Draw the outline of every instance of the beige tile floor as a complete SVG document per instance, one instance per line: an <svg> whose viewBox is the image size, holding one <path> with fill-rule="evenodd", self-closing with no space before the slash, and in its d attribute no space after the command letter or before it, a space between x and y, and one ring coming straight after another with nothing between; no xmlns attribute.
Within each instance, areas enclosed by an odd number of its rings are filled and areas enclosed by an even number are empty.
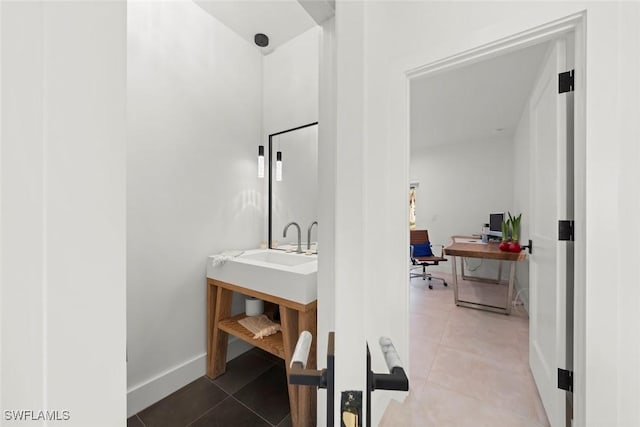
<svg viewBox="0 0 640 427"><path fill-rule="evenodd" d="M451 284L447 289L438 281L433 281L434 289L430 291L420 277L412 279L410 285L410 322L411 326L410 347L410 393L403 403L392 401L379 424L383 427L415 426L424 427L520 427L541 427L549 425L528 365L528 318L523 306L516 307L510 316L454 306L451 275L437 274ZM460 288L460 298L497 305L506 300L506 286L481 283L463 283Z"/></svg>

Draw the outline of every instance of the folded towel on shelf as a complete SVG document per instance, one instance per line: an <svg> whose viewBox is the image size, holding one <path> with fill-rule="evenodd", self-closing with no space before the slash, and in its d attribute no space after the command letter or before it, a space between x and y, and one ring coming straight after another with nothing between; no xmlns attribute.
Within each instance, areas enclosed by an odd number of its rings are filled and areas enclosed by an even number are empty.
<svg viewBox="0 0 640 427"><path fill-rule="evenodd" d="M225 251L220 254L212 256L211 259L211 263L213 267L224 264L226 261L235 257L242 255L245 251L235 250L228 250L230 251Z"/></svg>
<svg viewBox="0 0 640 427"><path fill-rule="evenodd" d="M260 339L264 337L272 335L276 333L281 330L280 324L271 321L266 315L262 314L257 316L251 316L243 318L238 321L241 325L254 334L254 339Z"/></svg>

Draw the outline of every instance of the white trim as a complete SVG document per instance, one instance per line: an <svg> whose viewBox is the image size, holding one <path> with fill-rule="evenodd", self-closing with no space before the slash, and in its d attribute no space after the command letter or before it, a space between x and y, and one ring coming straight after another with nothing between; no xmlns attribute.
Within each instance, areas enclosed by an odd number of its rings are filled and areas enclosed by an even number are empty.
<svg viewBox="0 0 640 427"><path fill-rule="evenodd" d="M462 66L466 66L517 50L557 38L561 35L575 30L584 18L585 13L578 13L560 19L513 35L469 50L422 65L410 68L405 71L408 79L413 79L437 72L448 71Z"/></svg>
<svg viewBox="0 0 640 427"><path fill-rule="evenodd" d="M586 150L586 59L586 11L580 17L575 23L574 31L575 39L574 52L575 58L574 107L574 219L576 226L574 233L576 237L574 245L574 301L573 354L574 387L573 394L573 415L572 426L585 426L587 422L586 417L586 378L587 374L586 359L586 287L580 284L587 284L586 271L586 174L587 167Z"/></svg>
<svg viewBox="0 0 640 427"><path fill-rule="evenodd" d="M328 333L335 330L336 305L335 300L335 261L334 256L336 248L335 240L336 182L336 144L337 132L336 107L337 103L336 80L336 59L335 16L322 24L319 90L319 122L323 124L318 129L318 222L323 225L318 230L318 241L322 242L322 256L318 261L318 296L316 353L318 368L326 368L327 341ZM326 409L327 405L326 390L319 389L317 395L317 426L327 425Z"/></svg>
<svg viewBox="0 0 640 427"><path fill-rule="evenodd" d="M408 176L410 160L410 112L409 105L410 101L409 86L412 79L446 71L487 59L535 44L550 40L572 31L575 33L575 61L576 79L574 136L575 158L574 170L575 194L575 220L581 236L585 236L586 228L586 190L584 184L586 180L586 110L585 87L586 59L586 12L580 12L483 45L435 60L425 60L425 56L412 56L398 62L389 75L391 102L390 134L395 135L396 144L395 148L406 153L404 161L405 175ZM574 286L574 390L573 425L584 426L586 421L586 399L585 386L586 364L585 358L586 340L586 294L583 286ZM586 239L575 239L575 283L585 283L586 275ZM405 311L407 328L409 324L409 312L408 307ZM408 240L404 246L409 246Z"/></svg>
<svg viewBox="0 0 640 427"><path fill-rule="evenodd" d="M0 311L3 307L3 294L4 284L3 265L4 261L3 254L3 244L4 240L3 231L3 189L2 181L0 178ZM3 316L0 316L0 370L3 365L3 343L4 341L2 332L4 329L3 321L2 320ZM2 95L3 91L2 86L2 67L0 64L0 135L2 135L3 124L2 119ZM0 138L0 176L3 176L2 163L2 155L3 149L2 142L2 138ZM0 1L0 34L2 34L2 27L3 5ZM4 387L0 387L0 402L3 402L3 391ZM0 42L0 62L1 64L2 52L2 45Z"/></svg>
<svg viewBox="0 0 640 427"><path fill-rule="evenodd" d="M170 369L146 381L132 387L127 390L127 418L139 412L191 382L204 375L206 371L206 352L196 357ZM227 355L227 360L230 360L251 349L251 345L241 340L232 337L229 341Z"/></svg>
<svg viewBox="0 0 640 427"><path fill-rule="evenodd" d="M41 153L42 169L42 220L41 224L42 238L41 254L42 258L42 280L40 284L41 289L42 327L42 394L43 410L49 410L49 326L49 298L48 291L50 287L48 280L49 276L48 230L49 214L49 186L48 149L50 132L47 126L48 122L48 112L46 106L49 98L47 82L48 72L46 59L43 59L41 65L41 75L42 105L41 110L42 136L42 149ZM45 34L47 30L47 21L45 17L45 6L41 7L40 14L42 55L46 58L47 54L47 38Z"/></svg>

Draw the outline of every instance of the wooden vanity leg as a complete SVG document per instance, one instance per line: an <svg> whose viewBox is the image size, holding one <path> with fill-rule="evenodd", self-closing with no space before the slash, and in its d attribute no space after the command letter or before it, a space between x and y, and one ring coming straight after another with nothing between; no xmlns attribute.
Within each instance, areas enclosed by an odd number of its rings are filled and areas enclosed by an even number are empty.
<svg viewBox="0 0 640 427"><path fill-rule="evenodd" d="M313 387L308 387L300 386L298 392L298 414L300 426L309 427L316 426L317 388ZM305 312L298 312L298 336L302 331L306 330L311 333L313 338L307 362L307 369L317 369L316 356L316 348L317 336L316 329L317 321L316 323L317 312L313 310Z"/></svg>
<svg viewBox="0 0 640 427"><path fill-rule="evenodd" d="M289 384L289 376L290 364L295 346L298 338L298 311L280 305L281 328L285 358L286 371L289 397L291 422L293 427L301 427L298 415L299 414L298 403L298 392L299 386Z"/></svg>
<svg viewBox="0 0 640 427"><path fill-rule="evenodd" d="M217 287L208 278L206 288L206 302L207 306L206 319L207 352L206 367L206 372L208 377L213 377L213 367L212 358L214 346L213 341L213 332L214 316L217 297Z"/></svg>
<svg viewBox="0 0 640 427"><path fill-rule="evenodd" d="M307 330L312 334L313 338L307 364L307 369L316 369L317 365L316 360L316 324L317 312L314 310L306 312L299 312L296 310L280 306L281 320L287 377L289 376L289 366L298 337L302 331ZM297 427L312 427L316 425L316 397L317 391L314 387L290 385L288 385L291 414L292 426Z"/></svg>
<svg viewBox="0 0 640 427"><path fill-rule="evenodd" d="M229 317L230 318L233 292L215 285L215 281L208 281L207 288L207 376L212 379L217 377L225 372L228 341L228 334L218 328L219 321Z"/></svg>

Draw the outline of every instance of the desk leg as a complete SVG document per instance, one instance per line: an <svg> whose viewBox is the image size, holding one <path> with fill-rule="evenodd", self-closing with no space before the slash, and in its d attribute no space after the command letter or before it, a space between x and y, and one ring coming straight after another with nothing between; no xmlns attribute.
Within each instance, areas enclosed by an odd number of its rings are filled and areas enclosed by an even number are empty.
<svg viewBox="0 0 640 427"><path fill-rule="evenodd" d="M452 267L453 283L454 297L454 301L456 305L459 305L458 290L458 285L457 264L457 257L455 256L451 256L452 260Z"/></svg>
<svg viewBox="0 0 640 427"><path fill-rule="evenodd" d="M457 256L451 256L452 260L453 287L454 291L454 299L456 306L472 308L505 314L511 314L511 301L513 293L515 278L516 261L508 261L510 264L510 270L506 301L505 306L501 307L489 305L477 302L466 301L460 300L459 295L457 269ZM464 262L462 257L460 257L462 262Z"/></svg>
<svg viewBox="0 0 640 427"><path fill-rule="evenodd" d="M466 275L464 268L464 263L465 257L460 257L461 263L461 276L462 280L466 280L482 282L490 283L495 284L501 284L502 272L503 262L502 260L498 261L498 274L497 279L493 279L484 277Z"/></svg>
<svg viewBox="0 0 640 427"><path fill-rule="evenodd" d="M504 314L510 314L512 305L512 298L515 279L516 261L509 261L510 265L509 282L508 286L506 306L505 305L506 313Z"/></svg>

